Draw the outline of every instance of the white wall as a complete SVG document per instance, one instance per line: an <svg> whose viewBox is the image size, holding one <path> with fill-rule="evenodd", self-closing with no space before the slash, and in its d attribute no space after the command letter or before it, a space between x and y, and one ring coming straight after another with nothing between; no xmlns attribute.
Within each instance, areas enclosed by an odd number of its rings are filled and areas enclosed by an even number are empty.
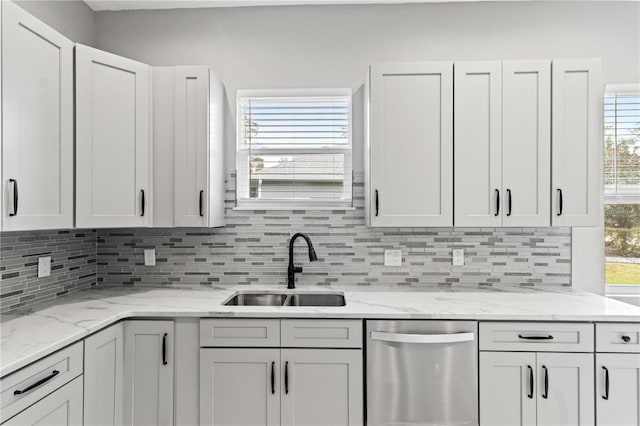
<svg viewBox="0 0 640 426"><path fill-rule="evenodd" d="M22 0L15 3L73 41L91 46L95 46L95 13L81 0Z"/></svg>
<svg viewBox="0 0 640 426"><path fill-rule="evenodd" d="M226 86L229 110L227 121L225 161L227 170L235 168L235 133L234 128L235 90L252 88L349 87L355 91L353 114L354 170L362 170L362 87L368 63L381 61L461 60L593 57L602 58L604 83L640 82L640 2L510 2L444 3L396 5L275 7L121 12L101 12L97 14L96 41L99 48L156 65L209 64L219 75ZM573 287L602 293L604 280L604 253L603 228L573 230Z"/></svg>

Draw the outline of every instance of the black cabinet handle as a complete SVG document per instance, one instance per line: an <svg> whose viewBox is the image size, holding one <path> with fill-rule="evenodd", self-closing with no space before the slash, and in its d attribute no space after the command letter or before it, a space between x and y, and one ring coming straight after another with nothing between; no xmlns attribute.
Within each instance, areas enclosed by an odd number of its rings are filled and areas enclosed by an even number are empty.
<svg viewBox="0 0 640 426"><path fill-rule="evenodd" d="M559 203L559 207L558 211L557 216L561 216L563 212L563 194L561 189L557 189L557 193L559 197L558 201Z"/></svg>
<svg viewBox="0 0 640 426"><path fill-rule="evenodd" d="M143 190L141 190L141 216L144 216L145 214L145 191Z"/></svg>
<svg viewBox="0 0 640 426"><path fill-rule="evenodd" d="M166 333L165 332L163 336L162 347L162 361L163 365L167 365L168 364L167 357L167 340L168 334Z"/></svg>
<svg viewBox="0 0 640 426"><path fill-rule="evenodd" d="M51 374L48 376L30 385L24 389L22 390L16 390L14 391L14 395L20 395L28 392L44 384L49 381L55 377L59 374L59 370L53 370Z"/></svg>
<svg viewBox="0 0 640 426"><path fill-rule="evenodd" d="M496 199L496 211L494 215L495 216L497 217L499 215L500 209L500 193L499 189L495 189Z"/></svg>
<svg viewBox="0 0 640 426"><path fill-rule="evenodd" d="M375 190L375 216L377 217L379 214L379 195L378 190Z"/></svg>
<svg viewBox="0 0 640 426"><path fill-rule="evenodd" d="M202 189L199 193L199 214L202 218L203 214L203 196L204 192Z"/></svg>
<svg viewBox="0 0 640 426"><path fill-rule="evenodd" d="M529 377L529 386L528 397L529 399L533 399L534 385L534 381L533 370L532 366L528 365Z"/></svg>
<svg viewBox="0 0 640 426"><path fill-rule="evenodd" d="M520 334L517 336L521 339L532 340L552 340L553 338L553 336L552 335L540 336L525 336Z"/></svg>
<svg viewBox="0 0 640 426"><path fill-rule="evenodd" d="M609 373L608 369L604 366L602 366L602 368L604 372L604 387L605 385L604 393L602 397L605 401L609 399Z"/></svg>
<svg viewBox="0 0 640 426"><path fill-rule="evenodd" d="M548 371L547 367L543 365L542 367L544 371L544 392L542 395L542 396L544 399L548 399L548 388L549 384Z"/></svg>
<svg viewBox="0 0 640 426"><path fill-rule="evenodd" d="M270 376L271 382L271 393L274 394L275 394L275 362L272 362L271 367L271 378Z"/></svg>
<svg viewBox="0 0 640 426"><path fill-rule="evenodd" d="M13 212L8 214L10 215L8 216L16 216L18 211L18 185L16 180L14 179L9 179L9 183L13 183Z"/></svg>
<svg viewBox="0 0 640 426"><path fill-rule="evenodd" d="M288 362L285 362L284 384L285 386L285 394L288 394L289 392L289 381L288 366Z"/></svg>
<svg viewBox="0 0 640 426"><path fill-rule="evenodd" d="M512 210L512 199L511 190L509 189L507 189L507 198L508 202L507 211L507 216L511 216Z"/></svg>
<svg viewBox="0 0 640 426"><path fill-rule="evenodd" d="M621 338L625 343L629 343L631 339L630 340L630 336L624 335L622 335Z"/></svg>

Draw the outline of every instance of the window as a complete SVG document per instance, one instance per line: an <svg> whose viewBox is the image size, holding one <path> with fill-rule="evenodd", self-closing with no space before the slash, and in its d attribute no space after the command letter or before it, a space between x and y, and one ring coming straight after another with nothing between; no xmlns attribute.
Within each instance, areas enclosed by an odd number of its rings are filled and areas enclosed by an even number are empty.
<svg viewBox="0 0 640 426"><path fill-rule="evenodd" d="M351 93L349 89L314 89L308 90L239 90L237 96L237 207L258 208L340 208L351 206L352 192Z"/></svg>
<svg viewBox="0 0 640 426"><path fill-rule="evenodd" d="M607 85L604 103L604 137L605 233L606 284L640 284L640 85Z"/></svg>

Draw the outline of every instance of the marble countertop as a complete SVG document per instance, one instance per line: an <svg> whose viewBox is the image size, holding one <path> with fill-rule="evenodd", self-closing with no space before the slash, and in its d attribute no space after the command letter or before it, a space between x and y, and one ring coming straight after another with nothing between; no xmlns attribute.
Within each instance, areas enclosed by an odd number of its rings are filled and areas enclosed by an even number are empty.
<svg viewBox="0 0 640 426"><path fill-rule="evenodd" d="M0 323L0 378L115 322L127 318L196 317L353 318L509 320L526 321L585 321L640 322L640 308L600 296L563 287L528 288L518 287L377 287L302 287L299 292L343 291L347 302L345 307L261 307L225 306L221 304L239 290L281 292L286 290L254 286L223 286L211 288L104 287L78 291L66 296L2 316Z"/></svg>

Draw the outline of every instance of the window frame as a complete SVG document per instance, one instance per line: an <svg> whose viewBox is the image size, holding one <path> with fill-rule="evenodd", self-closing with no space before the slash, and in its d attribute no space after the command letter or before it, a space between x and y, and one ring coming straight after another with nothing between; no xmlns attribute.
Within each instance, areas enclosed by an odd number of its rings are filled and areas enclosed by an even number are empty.
<svg viewBox="0 0 640 426"><path fill-rule="evenodd" d="M236 204L235 209L240 210L338 210L353 209L353 90L345 88L309 88L305 89L237 89L236 94ZM248 149L242 146L244 138L243 133L242 117L240 113L241 99L249 97L266 98L324 97L349 97L348 114L348 128L347 145L343 147L330 147L270 148L265 147ZM241 194L241 188L250 188L250 181L249 170L250 156L255 154L271 155L338 154L344 155L344 197L340 199L325 199L311 200L286 198L280 199L249 199L249 193Z"/></svg>

